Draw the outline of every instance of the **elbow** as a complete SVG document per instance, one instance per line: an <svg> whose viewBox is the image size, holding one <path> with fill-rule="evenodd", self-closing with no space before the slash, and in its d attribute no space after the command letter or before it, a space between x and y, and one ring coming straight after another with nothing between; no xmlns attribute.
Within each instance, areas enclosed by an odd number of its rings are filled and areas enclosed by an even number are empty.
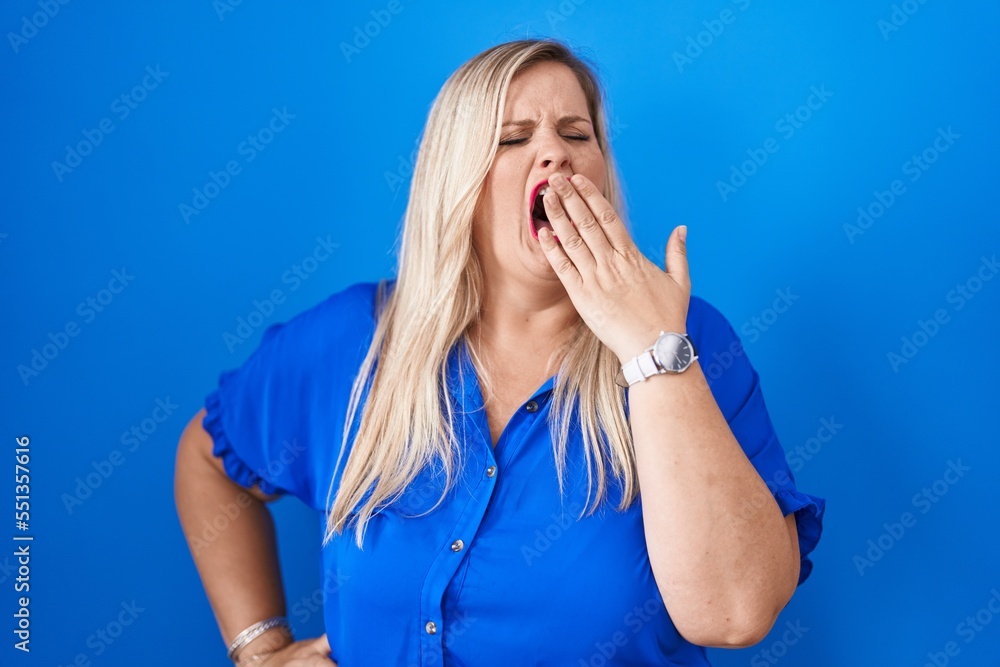
<svg viewBox="0 0 1000 667"><path fill-rule="evenodd" d="M735 649L753 646L763 640L772 629L777 619L778 611L747 614L728 614L717 618L706 615L699 619L682 620L674 619L675 626L682 637L693 644L706 647Z"/></svg>
<svg viewBox="0 0 1000 667"><path fill-rule="evenodd" d="M675 626L680 634L691 643L705 647L738 649L750 647L764 640L773 628L781 612L792 597L798 581L798 562L796 561L779 589L744 591L722 604L712 605L716 609L708 610L707 605L702 607L700 613L693 610L675 620Z"/></svg>
<svg viewBox="0 0 1000 667"><path fill-rule="evenodd" d="M729 634L720 638L722 641L717 644L716 647L737 649L750 647L755 645L762 641L769 633L773 627L778 615L774 616L766 619L760 619L755 622L743 625L731 630Z"/></svg>

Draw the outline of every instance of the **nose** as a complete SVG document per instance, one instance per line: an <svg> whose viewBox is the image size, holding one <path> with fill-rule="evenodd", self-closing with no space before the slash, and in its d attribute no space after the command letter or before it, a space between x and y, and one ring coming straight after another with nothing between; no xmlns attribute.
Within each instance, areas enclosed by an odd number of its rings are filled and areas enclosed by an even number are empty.
<svg viewBox="0 0 1000 667"><path fill-rule="evenodd" d="M570 155L569 148L566 141L556 133L546 133L541 140L537 158L539 167L544 170L555 170L560 171L569 168L570 164Z"/></svg>

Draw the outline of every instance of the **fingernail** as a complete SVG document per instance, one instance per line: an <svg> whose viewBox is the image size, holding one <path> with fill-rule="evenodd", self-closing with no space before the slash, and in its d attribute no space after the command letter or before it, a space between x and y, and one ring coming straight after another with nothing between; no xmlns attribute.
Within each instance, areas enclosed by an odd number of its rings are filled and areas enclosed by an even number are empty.
<svg viewBox="0 0 1000 667"><path fill-rule="evenodd" d="M680 228L679 233L679 237L682 242L686 243L687 229L686 225L682 225Z"/></svg>

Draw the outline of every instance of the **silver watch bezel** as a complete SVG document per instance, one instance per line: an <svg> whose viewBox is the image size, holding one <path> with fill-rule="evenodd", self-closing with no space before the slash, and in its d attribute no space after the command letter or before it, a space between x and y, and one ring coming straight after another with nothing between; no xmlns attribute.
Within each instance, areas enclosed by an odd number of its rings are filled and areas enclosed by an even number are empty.
<svg viewBox="0 0 1000 667"><path fill-rule="evenodd" d="M661 331L659 337L649 349L659 369L663 372L678 374L683 372L689 368L698 357L692 343L686 335L675 332ZM679 350L684 348L688 350L688 358L686 363L680 362L679 355L673 350ZM661 356L660 351L665 353L667 364ZM666 349L665 345L669 340L671 347Z"/></svg>

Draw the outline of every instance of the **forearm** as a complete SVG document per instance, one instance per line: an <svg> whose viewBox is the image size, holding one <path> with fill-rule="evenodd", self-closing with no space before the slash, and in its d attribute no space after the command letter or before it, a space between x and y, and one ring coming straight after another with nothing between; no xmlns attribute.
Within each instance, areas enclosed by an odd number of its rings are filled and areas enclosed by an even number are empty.
<svg viewBox="0 0 1000 667"><path fill-rule="evenodd" d="M771 493L742 450L717 405L697 360L684 373L656 375L629 388L630 419L635 445L645 534L651 565L665 603L679 630L690 640L707 645L747 645L769 628L794 591L799 565L796 546L790 538L789 527Z"/></svg>
<svg viewBox="0 0 1000 667"><path fill-rule="evenodd" d="M199 418L188 426L178 448L175 478L175 499L180 522L225 643L229 644L237 634L254 623L273 616L285 614L284 594L278 562L273 521L269 511L261 500L229 479L215 462L208 459L211 448L210 436L202 429ZM246 646L248 650L289 643L276 628Z"/></svg>

